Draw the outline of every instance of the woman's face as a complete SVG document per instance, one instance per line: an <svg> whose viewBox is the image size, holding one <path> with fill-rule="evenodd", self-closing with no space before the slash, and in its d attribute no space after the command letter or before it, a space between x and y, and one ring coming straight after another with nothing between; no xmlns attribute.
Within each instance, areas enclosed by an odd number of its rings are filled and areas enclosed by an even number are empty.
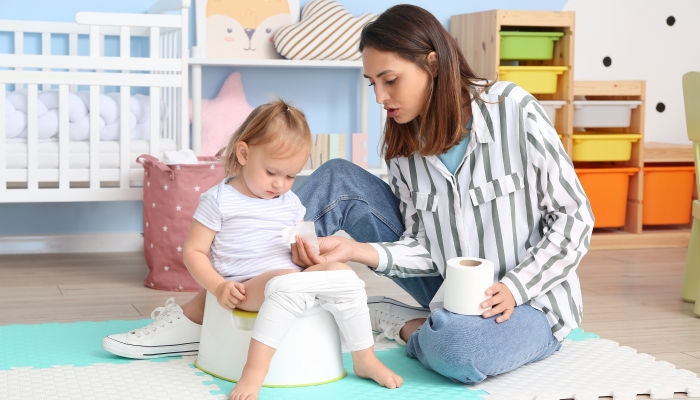
<svg viewBox="0 0 700 400"><path fill-rule="evenodd" d="M367 46L362 53L364 76L370 80L370 84L374 89L377 103L382 104L387 112L387 116L394 119L397 123L402 124L412 121L419 115L424 108L432 78L429 74L414 63L399 57L396 53L380 51ZM431 53L432 57L429 56L429 60L435 56Z"/></svg>

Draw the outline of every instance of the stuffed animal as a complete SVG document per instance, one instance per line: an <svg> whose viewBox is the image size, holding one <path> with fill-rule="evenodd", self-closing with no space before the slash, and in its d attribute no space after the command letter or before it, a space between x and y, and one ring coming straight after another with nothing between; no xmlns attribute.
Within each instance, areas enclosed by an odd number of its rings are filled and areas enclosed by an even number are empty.
<svg viewBox="0 0 700 400"><path fill-rule="evenodd" d="M244 121L253 109L247 102L241 81L240 73L234 72L227 77L216 97L210 100L202 98L202 131L201 156L214 156L221 148L225 146L228 138ZM192 117L192 106L190 100L190 122Z"/></svg>

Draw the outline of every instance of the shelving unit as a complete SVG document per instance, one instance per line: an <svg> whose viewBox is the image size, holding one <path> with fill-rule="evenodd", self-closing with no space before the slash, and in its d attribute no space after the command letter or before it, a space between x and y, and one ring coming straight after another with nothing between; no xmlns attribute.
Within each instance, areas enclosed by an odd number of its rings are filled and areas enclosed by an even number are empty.
<svg viewBox="0 0 700 400"><path fill-rule="evenodd" d="M587 129L587 131L601 130L606 132L627 133L637 133L642 135L642 139L632 145L631 159L626 162L617 162L611 164L637 167L641 170L630 178L625 225L623 229L596 229L591 240L591 249L618 249L684 247L689 243L690 229L685 226L649 227L642 225L644 168L645 163L656 162L684 161L689 158L692 163L692 148L689 152L681 146L644 143L645 81L574 81L574 96L585 96L587 100L639 100L643 104L632 110L630 126L626 128Z"/></svg>
<svg viewBox="0 0 700 400"><path fill-rule="evenodd" d="M623 231L630 233L638 234L642 232L642 210L643 182L644 150L643 142L644 130L645 81L574 81L574 96L584 96L588 100L638 100L643 103L631 111L630 126L625 128L587 128L587 132L594 132L599 131L621 133L633 133L642 135L642 139L632 144L631 160L624 162L617 162L612 164L641 168L639 172L631 177L628 191L625 224Z"/></svg>
<svg viewBox="0 0 700 400"><path fill-rule="evenodd" d="M331 61L272 59L268 60L246 59L217 59L201 57L197 46L192 46L192 57L188 59L191 70L192 124L192 149L197 154L201 154L201 138L202 116L201 111L202 89L202 68L210 66L250 67L265 68L331 68L354 69L358 70L360 86L360 128L361 132L367 133L369 129L369 102L363 74L361 61ZM387 174L385 164L380 162L380 167L366 169L371 173L382 176ZM314 170L304 170L298 175L303 176L308 175Z"/></svg>
<svg viewBox="0 0 700 400"><path fill-rule="evenodd" d="M554 12L491 10L482 12L451 16L451 34L458 42L470 66L478 76L491 80L497 79L499 66L513 63L500 60L500 31L556 31L565 33L554 45L554 54L552 60L520 60L515 63L519 66L567 66L568 70L558 77L556 94L532 94L539 100L563 100L567 103L557 110L555 128L561 136L564 147L570 156L573 152L573 132L574 96L585 96L587 100L640 100L643 104L632 110L630 126L625 128L585 129L590 132L627 133L642 134L642 139L632 144L632 153L630 161L597 163L598 166L627 166L640 168L639 172L630 178L624 227L617 229L596 229L591 240L591 249L619 249L661 247L687 247L690 231L684 227L642 227L643 171L645 160L645 147L649 149L649 162L692 161L692 150L675 146L644 144L644 121L645 81L573 81L575 18L574 12Z"/></svg>
<svg viewBox="0 0 700 400"><path fill-rule="evenodd" d="M498 67L503 64L500 59L500 31L545 31L564 32L563 36L554 43L553 59L549 60L524 60L517 63L521 66L564 66L568 69L557 77L557 92L552 94L534 94L538 100L565 100L567 104L557 110L555 126L557 132L563 135L562 140L566 151L570 153L572 147L571 136L573 129L573 73L575 12L564 12L516 11L510 10L491 10L451 16L450 33L456 39L470 66L478 76L491 80L498 78Z"/></svg>

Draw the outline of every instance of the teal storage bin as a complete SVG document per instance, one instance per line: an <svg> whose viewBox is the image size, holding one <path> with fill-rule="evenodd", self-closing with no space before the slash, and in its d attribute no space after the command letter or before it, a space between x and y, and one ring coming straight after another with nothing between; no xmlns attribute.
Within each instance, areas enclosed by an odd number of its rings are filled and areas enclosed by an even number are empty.
<svg viewBox="0 0 700 400"><path fill-rule="evenodd" d="M501 31L500 36L501 40L500 45L500 60L551 60L553 57L553 45L557 40L565 34L562 32L532 32L510 31Z"/></svg>

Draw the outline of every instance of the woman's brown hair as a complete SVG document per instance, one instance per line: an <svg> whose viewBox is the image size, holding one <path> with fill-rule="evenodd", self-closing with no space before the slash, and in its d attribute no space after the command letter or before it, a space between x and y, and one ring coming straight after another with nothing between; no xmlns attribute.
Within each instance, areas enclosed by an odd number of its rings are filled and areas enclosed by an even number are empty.
<svg viewBox="0 0 700 400"><path fill-rule="evenodd" d="M468 65L464 56L456 42L432 14L418 6L402 4L391 7L384 12L374 21L365 26L362 31L359 46L360 53L367 47L380 51L395 53L400 57L414 63L433 77L424 109L413 121L401 125L389 117L385 123L382 147L386 160L402 156L406 157L417 152L423 156L437 155L442 154L460 141L466 133L465 125L471 113L470 103L473 99L471 91L476 87L487 87L491 85L476 75ZM437 72L428 62L428 55L434 51L437 56ZM466 107L467 120L462 120L462 109Z"/></svg>
<svg viewBox="0 0 700 400"><path fill-rule="evenodd" d="M284 158L300 152L310 152L312 141L310 130L304 114L301 110L290 105L282 99L277 99L271 102L256 107L237 130L231 136L225 148L221 149L217 155L222 157L226 176L234 176L239 172L241 167L236 154L236 147L239 142L243 142L251 146L273 143L275 145L271 149L271 156L278 158Z"/></svg>

